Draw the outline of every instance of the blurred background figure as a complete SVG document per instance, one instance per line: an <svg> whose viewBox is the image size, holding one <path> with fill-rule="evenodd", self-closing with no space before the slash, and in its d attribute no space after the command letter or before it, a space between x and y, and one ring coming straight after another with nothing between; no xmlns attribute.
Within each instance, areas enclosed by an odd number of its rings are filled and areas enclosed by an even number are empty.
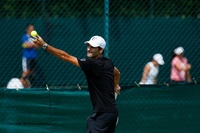
<svg viewBox="0 0 200 133"><path fill-rule="evenodd" d="M29 84L28 80L24 79L26 80L19 78L21 79L17 78L12 78L8 83L6 88L9 89L17 89L30 88L30 84Z"/></svg>
<svg viewBox="0 0 200 133"><path fill-rule="evenodd" d="M30 83L34 82L34 76L33 78L34 72L34 70L36 66L37 50L36 52L37 45L34 44L30 38L31 38L30 34L32 33L30 32L34 30L34 25L32 24L28 24L26 27L26 32L22 37L22 41L21 39L22 45L23 49L24 47L23 51L22 64L23 72L21 76L21 80L25 80L25 78L28 78L30 82Z"/></svg>
<svg viewBox="0 0 200 133"><path fill-rule="evenodd" d="M175 48L173 52L173 55L171 65L171 72L170 77L171 81L177 83L175 82L179 83L184 82L182 83L187 82L191 82L191 78L190 74L191 64L189 64L187 59L188 58L184 57L184 48L180 46L180 47Z"/></svg>
<svg viewBox="0 0 200 133"><path fill-rule="evenodd" d="M163 65L164 63L163 57L160 53L156 53L153 57L151 61L146 64L143 70L142 78L140 83L138 84L143 84L148 85L157 84L158 81L157 81L159 70L159 65Z"/></svg>

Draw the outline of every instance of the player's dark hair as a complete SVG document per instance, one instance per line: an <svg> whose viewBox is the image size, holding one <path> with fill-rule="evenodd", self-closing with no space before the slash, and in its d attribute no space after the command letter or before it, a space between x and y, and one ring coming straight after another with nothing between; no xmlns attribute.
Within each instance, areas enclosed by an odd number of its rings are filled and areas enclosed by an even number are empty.
<svg viewBox="0 0 200 133"><path fill-rule="evenodd" d="M100 51L100 49L102 49L104 48L98 47ZM103 55L104 53L104 49L102 53Z"/></svg>

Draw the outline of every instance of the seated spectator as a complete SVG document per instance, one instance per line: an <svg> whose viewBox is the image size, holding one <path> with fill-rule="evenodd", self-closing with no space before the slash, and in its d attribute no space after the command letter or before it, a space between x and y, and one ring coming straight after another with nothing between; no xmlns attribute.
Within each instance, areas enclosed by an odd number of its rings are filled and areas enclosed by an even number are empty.
<svg viewBox="0 0 200 133"><path fill-rule="evenodd" d="M151 61L146 64L143 70L142 78L140 83L138 84L143 84L148 85L157 84L157 79L159 71L159 65L163 65L164 63L163 56L160 54L158 53L154 55Z"/></svg>
<svg viewBox="0 0 200 133"><path fill-rule="evenodd" d="M30 88L30 86L29 81L28 81L25 79L19 78L21 79L17 78L12 78L8 83L6 88L9 89L17 89Z"/></svg>
<svg viewBox="0 0 200 133"><path fill-rule="evenodd" d="M192 81L191 78L190 74L191 64L189 64L187 59L188 58L184 57L184 51L183 47L178 47L173 51L174 53L172 58L171 67L171 71L170 78L172 82L180 83L183 82L183 83L186 82L190 82Z"/></svg>

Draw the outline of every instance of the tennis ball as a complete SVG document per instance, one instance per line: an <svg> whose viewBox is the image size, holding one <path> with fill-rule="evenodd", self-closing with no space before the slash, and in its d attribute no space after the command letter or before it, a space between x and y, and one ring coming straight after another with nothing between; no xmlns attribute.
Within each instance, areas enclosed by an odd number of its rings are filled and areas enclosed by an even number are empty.
<svg viewBox="0 0 200 133"><path fill-rule="evenodd" d="M38 35L36 31L34 29L31 33L31 36L36 37Z"/></svg>

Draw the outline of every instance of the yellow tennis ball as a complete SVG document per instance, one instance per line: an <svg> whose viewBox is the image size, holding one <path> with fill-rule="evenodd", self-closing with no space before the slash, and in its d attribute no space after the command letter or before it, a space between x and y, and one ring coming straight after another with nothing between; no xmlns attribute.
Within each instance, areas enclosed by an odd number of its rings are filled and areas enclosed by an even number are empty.
<svg viewBox="0 0 200 133"><path fill-rule="evenodd" d="M31 33L31 36L36 37L38 35L36 31L34 29Z"/></svg>

